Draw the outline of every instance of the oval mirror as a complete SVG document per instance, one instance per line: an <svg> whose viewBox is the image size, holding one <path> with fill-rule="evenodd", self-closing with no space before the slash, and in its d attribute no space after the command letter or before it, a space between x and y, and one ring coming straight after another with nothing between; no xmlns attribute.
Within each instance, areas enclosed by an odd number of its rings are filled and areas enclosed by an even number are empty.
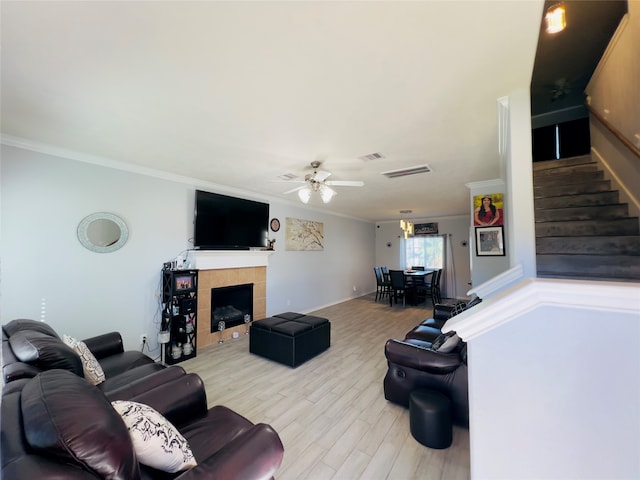
<svg viewBox="0 0 640 480"><path fill-rule="evenodd" d="M81 244L86 248L94 252L101 253L107 253L115 251L122 247L126 242L128 238L128 229L124 221L119 217L113 214L104 212L90 214L80 222L77 232L78 238Z"/></svg>

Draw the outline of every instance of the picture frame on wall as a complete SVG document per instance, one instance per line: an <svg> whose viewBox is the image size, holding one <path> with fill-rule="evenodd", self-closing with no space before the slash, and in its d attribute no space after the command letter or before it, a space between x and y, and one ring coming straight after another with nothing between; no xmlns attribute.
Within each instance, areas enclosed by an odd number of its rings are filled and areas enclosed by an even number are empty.
<svg viewBox="0 0 640 480"><path fill-rule="evenodd" d="M488 227L475 227L476 245L476 256L505 256L504 235L503 226L492 226Z"/></svg>
<svg viewBox="0 0 640 480"><path fill-rule="evenodd" d="M426 223L414 224L414 235L431 235L438 234L438 222L433 222L431 223Z"/></svg>
<svg viewBox="0 0 640 480"><path fill-rule="evenodd" d="M473 216L474 222L474 226L478 227L483 226L499 226L504 225L504 195L501 193L489 194L477 195L473 197L473 204L474 212Z"/></svg>

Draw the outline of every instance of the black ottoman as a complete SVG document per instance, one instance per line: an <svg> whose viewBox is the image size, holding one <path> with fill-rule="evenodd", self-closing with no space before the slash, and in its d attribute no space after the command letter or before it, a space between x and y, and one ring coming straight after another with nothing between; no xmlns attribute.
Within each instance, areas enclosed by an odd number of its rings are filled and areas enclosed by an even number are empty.
<svg viewBox="0 0 640 480"><path fill-rule="evenodd" d="M419 389L411 392L409 405L410 413L410 430L413 436L417 441L426 446L431 448L440 449L448 448L452 442L452 425L451 402L447 396L434 390Z"/></svg>
<svg viewBox="0 0 640 480"><path fill-rule="evenodd" d="M311 316L292 312L288 312L252 322L250 329L250 352L269 359L295 368L330 347L330 322L326 318Z"/></svg>

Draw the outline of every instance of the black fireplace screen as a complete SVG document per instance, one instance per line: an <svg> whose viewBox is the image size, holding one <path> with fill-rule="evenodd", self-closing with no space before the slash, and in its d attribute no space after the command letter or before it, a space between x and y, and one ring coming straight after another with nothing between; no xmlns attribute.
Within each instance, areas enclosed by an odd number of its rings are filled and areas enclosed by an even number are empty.
<svg viewBox="0 0 640 480"><path fill-rule="evenodd" d="M233 327L245 323L245 315L249 315L249 319L253 321L253 283L249 284L245 284L215 288L211 289L211 332L217 332L219 328L219 322L225 321L225 328Z"/></svg>

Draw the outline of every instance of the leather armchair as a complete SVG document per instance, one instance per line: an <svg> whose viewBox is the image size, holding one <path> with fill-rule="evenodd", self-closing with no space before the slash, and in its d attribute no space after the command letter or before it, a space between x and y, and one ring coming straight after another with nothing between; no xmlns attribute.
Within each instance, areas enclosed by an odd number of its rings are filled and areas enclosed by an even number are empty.
<svg viewBox="0 0 640 480"><path fill-rule="evenodd" d="M388 340L385 345L385 355L389 366L383 382L385 397L388 400L408 408L410 395L413 390L423 388L435 390L444 394L451 400L454 423L467 428L469 420L468 405L468 374L466 353L467 349L465 342L459 341L452 350L439 350L438 345L446 335L442 334L441 329L448 319L480 302L477 297L467 303L461 302L451 305L435 304L432 318L425 320L408 332L403 340L393 339Z"/></svg>
<svg viewBox="0 0 640 480"><path fill-rule="evenodd" d="M388 364L388 370L383 381L385 398L394 403L408 407L410 395L413 390L423 388L432 389L443 393L451 400L454 423L468 428L468 389L466 357L466 344L459 350L449 353L441 353L433 350L423 341L389 339L385 346L385 354Z"/></svg>

